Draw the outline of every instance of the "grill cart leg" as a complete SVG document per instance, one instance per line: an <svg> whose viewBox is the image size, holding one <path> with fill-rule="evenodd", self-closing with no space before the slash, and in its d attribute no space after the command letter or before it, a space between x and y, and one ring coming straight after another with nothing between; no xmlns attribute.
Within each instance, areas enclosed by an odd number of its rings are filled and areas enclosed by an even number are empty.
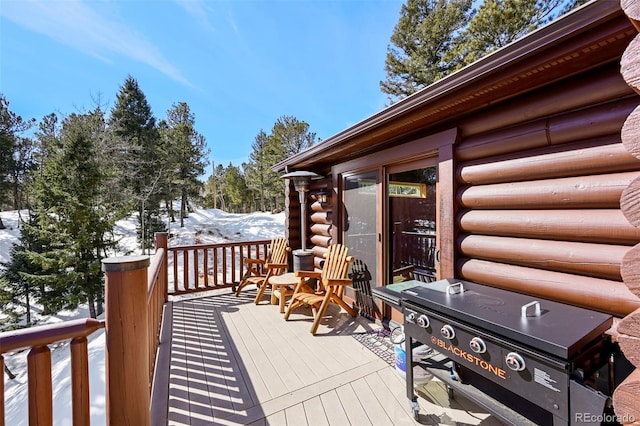
<svg viewBox="0 0 640 426"><path fill-rule="evenodd" d="M418 421L420 408L418 403L416 394L414 393L413 378L413 354L412 345L413 339L409 336L405 334L405 366L406 386L407 396L410 402L410 405L414 419Z"/></svg>

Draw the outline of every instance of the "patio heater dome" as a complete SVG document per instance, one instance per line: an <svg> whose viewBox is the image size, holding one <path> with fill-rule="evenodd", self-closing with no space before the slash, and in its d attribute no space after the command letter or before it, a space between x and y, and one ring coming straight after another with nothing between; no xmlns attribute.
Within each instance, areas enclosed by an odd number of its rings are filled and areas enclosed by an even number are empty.
<svg viewBox="0 0 640 426"><path fill-rule="evenodd" d="M298 192L301 212L301 249L293 251L294 259L294 271L303 270L313 270L313 259L312 252L306 250L307 230L307 219L306 206L307 194L310 189L310 183L312 179L315 180L323 177L315 172L307 171L293 171L280 176L284 179L289 179L293 181L295 190Z"/></svg>

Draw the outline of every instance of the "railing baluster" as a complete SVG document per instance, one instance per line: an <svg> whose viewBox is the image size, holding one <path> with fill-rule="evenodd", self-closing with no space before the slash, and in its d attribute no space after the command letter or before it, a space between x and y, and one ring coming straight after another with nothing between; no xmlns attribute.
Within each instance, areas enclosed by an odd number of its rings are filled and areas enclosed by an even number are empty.
<svg viewBox="0 0 640 426"><path fill-rule="evenodd" d="M223 262L222 269L223 281L222 279L223 284L227 284L227 247L225 246L226 247L222 247L222 258Z"/></svg>
<svg viewBox="0 0 640 426"><path fill-rule="evenodd" d="M214 280L214 285L218 285L219 280L218 279L218 248L216 247L217 248L213 248L213 266L214 270L213 274Z"/></svg>
<svg viewBox="0 0 640 426"><path fill-rule="evenodd" d="M176 250L174 251L173 252L173 277L174 289L174 293L179 291L179 285L178 278L179 280L178 273L178 251Z"/></svg>
<svg viewBox="0 0 640 426"><path fill-rule="evenodd" d="M196 289L200 287L199 272L199 251L197 248L193 250L193 270L194 282L194 286Z"/></svg>
<svg viewBox="0 0 640 426"><path fill-rule="evenodd" d="M28 369L28 400L29 422L29 426L45 426L53 424L53 415L51 365L51 356L50 349L46 346L39 346L31 349L27 357Z"/></svg>
<svg viewBox="0 0 640 426"><path fill-rule="evenodd" d="M88 348L87 339L85 336L72 339L70 346L71 360L72 401L72 408L73 426L90 425L89 384Z"/></svg>
<svg viewBox="0 0 640 426"><path fill-rule="evenodd" d="M185 291L190 289L189 284L189 262L188 249L187 251L186 249L181 251L183 256L183 283Z"/></svg>
<svg viewBox="0 0 640 426"><path fill-rule="evenodd" d="M236 250L236 246L231 246L231 283L235 282L236 280L236 255L235 257Z"/></svg>
<svg viewBox="0 0 640 426"><path fill-rule="evenodd" d="M204 281L205 287L209 287L209 277L208 256L209 248L204 248L203 260L204 276Z"/></svg>

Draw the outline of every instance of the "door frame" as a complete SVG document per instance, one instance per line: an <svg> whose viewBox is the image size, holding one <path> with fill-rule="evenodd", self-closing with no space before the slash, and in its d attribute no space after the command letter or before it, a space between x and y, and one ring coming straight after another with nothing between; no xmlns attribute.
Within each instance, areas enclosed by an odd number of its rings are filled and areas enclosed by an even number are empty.
<svg viewBox="0 0 640 426"><path fill-rule="evenodd" d="M343 177L378 170L378 181L376 195L376 202L384 207L376 220L378 236L376 250L376 270L378 281L387 279L389 266L386 260L388 256L386 241L388 237L388 207L386 201L386 183L388 171L419 163L435 165L437 170L436 193L436 221L437 225L436 248L439 255L436 264L437 278L454 278L455 242L455 216L454 193L455 182L454 175L454 146L460 137L458 128L452 128L435 134L418 138L405 143L399 144L335 165L331 169L332 185L338 196L337 214L333 224L340 226L338 241L343 242ZM387 284L379 281L376 286Z"/></svg>

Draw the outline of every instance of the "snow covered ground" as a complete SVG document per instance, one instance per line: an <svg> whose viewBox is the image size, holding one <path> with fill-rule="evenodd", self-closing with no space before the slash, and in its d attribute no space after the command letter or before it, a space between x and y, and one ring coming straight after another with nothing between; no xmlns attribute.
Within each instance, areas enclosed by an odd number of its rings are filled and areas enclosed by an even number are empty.
<svg viewBox="0 0 640 426"><path fill-rule="evenodd" d="M169 246L269 239L284 235L284 213L274 214L269 213L233 214L211 209L212 210L194 210L185 221L185 226L181 229L178 222L171 223L169 232L173 236L169 241ZM27 391L26 356L28 351L5 355L5 363L17 377L11 381L5 373L5 424L15 426L28 424L27 411L28 396ZM52 348L52 372L54 403L54 425L71 425L71 388L69 346L67 341ZM90 384L91 425L102 425L106 424L105 411L106 407L105 393L104 334L102 330L89 336L89 362ZM20 232L19 226L20 220L19 211L7 211L0 214L6 229L0 231L0 262L9 262L11 246L19 240ZM136 247L136 222L133 216L117 223L115 231L120 246L118 255L139 254L141 250ZM89 317L88 310L85 305L74 311L64 311L54 316L42 317L35 306L35 317L39 324L45 324ZM22 212L22 219L28 218L26 212Z"/></svg>

